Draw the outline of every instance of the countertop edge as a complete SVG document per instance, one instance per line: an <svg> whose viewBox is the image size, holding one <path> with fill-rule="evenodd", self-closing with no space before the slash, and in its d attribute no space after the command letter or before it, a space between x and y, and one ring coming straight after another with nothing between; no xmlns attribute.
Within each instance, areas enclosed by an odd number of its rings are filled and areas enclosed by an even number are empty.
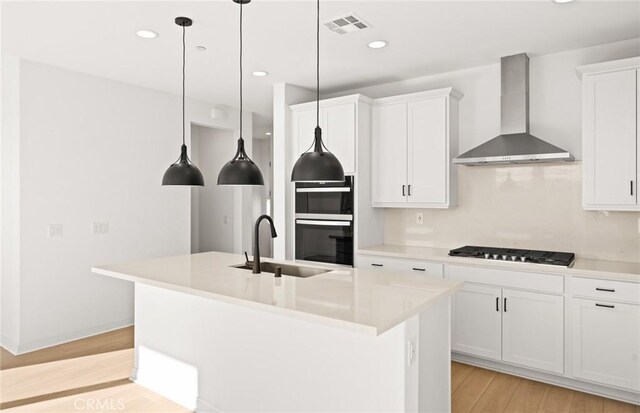
<svg viewBox="0 0 640 413"><path fill-rule="evenodd" d="M219 294L195 288L191 288L178 285L149 279L128 274L97 266L91 268L91 272L125 281L143 284L208 299L212 299L221 302L240 306L251 309L265 311L270 313L294 318L302 321L315 322L324 325L376 337L408 320L417 314L431 307L442 300L453 295L463 285L460 281L446 291L442 291L421 305L416 307L399 318L388 322L381 326L375 326L336 319L306 312L298 311L234 297Z"/></svg>

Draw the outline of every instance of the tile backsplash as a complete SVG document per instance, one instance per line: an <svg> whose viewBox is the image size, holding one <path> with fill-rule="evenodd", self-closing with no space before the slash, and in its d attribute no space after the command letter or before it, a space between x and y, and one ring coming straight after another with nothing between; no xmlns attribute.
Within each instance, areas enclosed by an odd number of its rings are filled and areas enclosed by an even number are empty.
<svg viewBox="0 0 640 413"><path fill-rule="evenodd" d="M385 243L390 244L451 248L467 245L476 245L553 250L573 252L580 258L640 262L640 212L583 211L581 204L581 161L573 163L500 166L459 167L458 207L446 210L424 209L385 209ZM417 213L423 213L424 223L416 223Z"/></svg>

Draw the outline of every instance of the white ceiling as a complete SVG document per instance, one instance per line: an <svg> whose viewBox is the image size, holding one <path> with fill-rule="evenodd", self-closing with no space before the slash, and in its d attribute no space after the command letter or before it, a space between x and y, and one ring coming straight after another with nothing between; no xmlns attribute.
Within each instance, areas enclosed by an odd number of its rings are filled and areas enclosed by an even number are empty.
<svg viewBox="0 0 640 413"><path fill-rule="evenodd" d="M321 83L324 93L498 62L501 56L526 51L532 56L640 37L640 1L576 1L569 4L556 4L551 1L322 1L321 20L326 20L354 12L375 27L354 33L339 36L321 27ZM191 97L215 103L238 106L238 6L230 0L183 2L151 1L76 1L62 2L2 1L2 52L61 67L168 92L180 93L181 47L181 29L172 22L176 16L192 17L194 24L187 32L187 94ZM309 88L315 88L315 1L281 1L255 0L245 7L245 108L258 114L259 124L268 125L272 111L272 84L286 82ZM161 34L156 40L143 40L134 35L137 29L151 29ZM375 39L386 39L390 46L379 50L368 49L367 43ZM268 70L269 77L255 78L249 74L256 69ZM206 45L207 51L196 52L195 45Z"/></svg>

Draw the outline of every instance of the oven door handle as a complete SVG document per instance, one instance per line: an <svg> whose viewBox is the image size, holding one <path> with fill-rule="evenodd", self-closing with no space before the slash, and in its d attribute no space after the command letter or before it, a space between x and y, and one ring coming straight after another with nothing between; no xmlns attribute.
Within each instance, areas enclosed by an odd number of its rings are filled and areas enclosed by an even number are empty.
<svg viewBox="0 0 640 413"><path fill-rule="evenodd" d="M305 220L300 219L296 220L297 225L298 224L312 225L321 226L340 226L347 227L352 225L353 224L349 221L331 221L309 220Z"/></svg>
<svg viewBox="0 0 640 413"><path fill-rule="evenodd" d="M303 193L320 193L343 192L351 192L351 187L322 187L318 188L296 188L296 192Z"/></svg>

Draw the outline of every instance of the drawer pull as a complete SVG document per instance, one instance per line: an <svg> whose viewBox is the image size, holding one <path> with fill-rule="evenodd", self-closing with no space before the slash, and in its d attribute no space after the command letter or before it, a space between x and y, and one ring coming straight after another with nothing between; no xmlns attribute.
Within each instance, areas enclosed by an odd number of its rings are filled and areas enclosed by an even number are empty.
<svg viewBox="0 0 640 413"><path fill-rule="evenodd" d="M616 307L613 305L602 304L596 303L595 306L599 307L610 308L612 309Z"/></svg>
<svg viewBox="0 0 640 413"><path fill-rule="evenodd" d="M371 263L371 266L378 267L383 267L383 264Z"/></svg>
<svg viewBox="0 0 640 413"><path fill-rule="evenodd" d="M423 272L427 270L424 268L419 268L413 267L415 268L411 268L415 271L419 271Z"/></svg>
<svg viewBox="0 0 640 413"><path fill-rule="evenodd" d="M611 289L601 288L596 287L596 291L607 292L611 292L611 293L615 292L615 289Z"/></svg>

